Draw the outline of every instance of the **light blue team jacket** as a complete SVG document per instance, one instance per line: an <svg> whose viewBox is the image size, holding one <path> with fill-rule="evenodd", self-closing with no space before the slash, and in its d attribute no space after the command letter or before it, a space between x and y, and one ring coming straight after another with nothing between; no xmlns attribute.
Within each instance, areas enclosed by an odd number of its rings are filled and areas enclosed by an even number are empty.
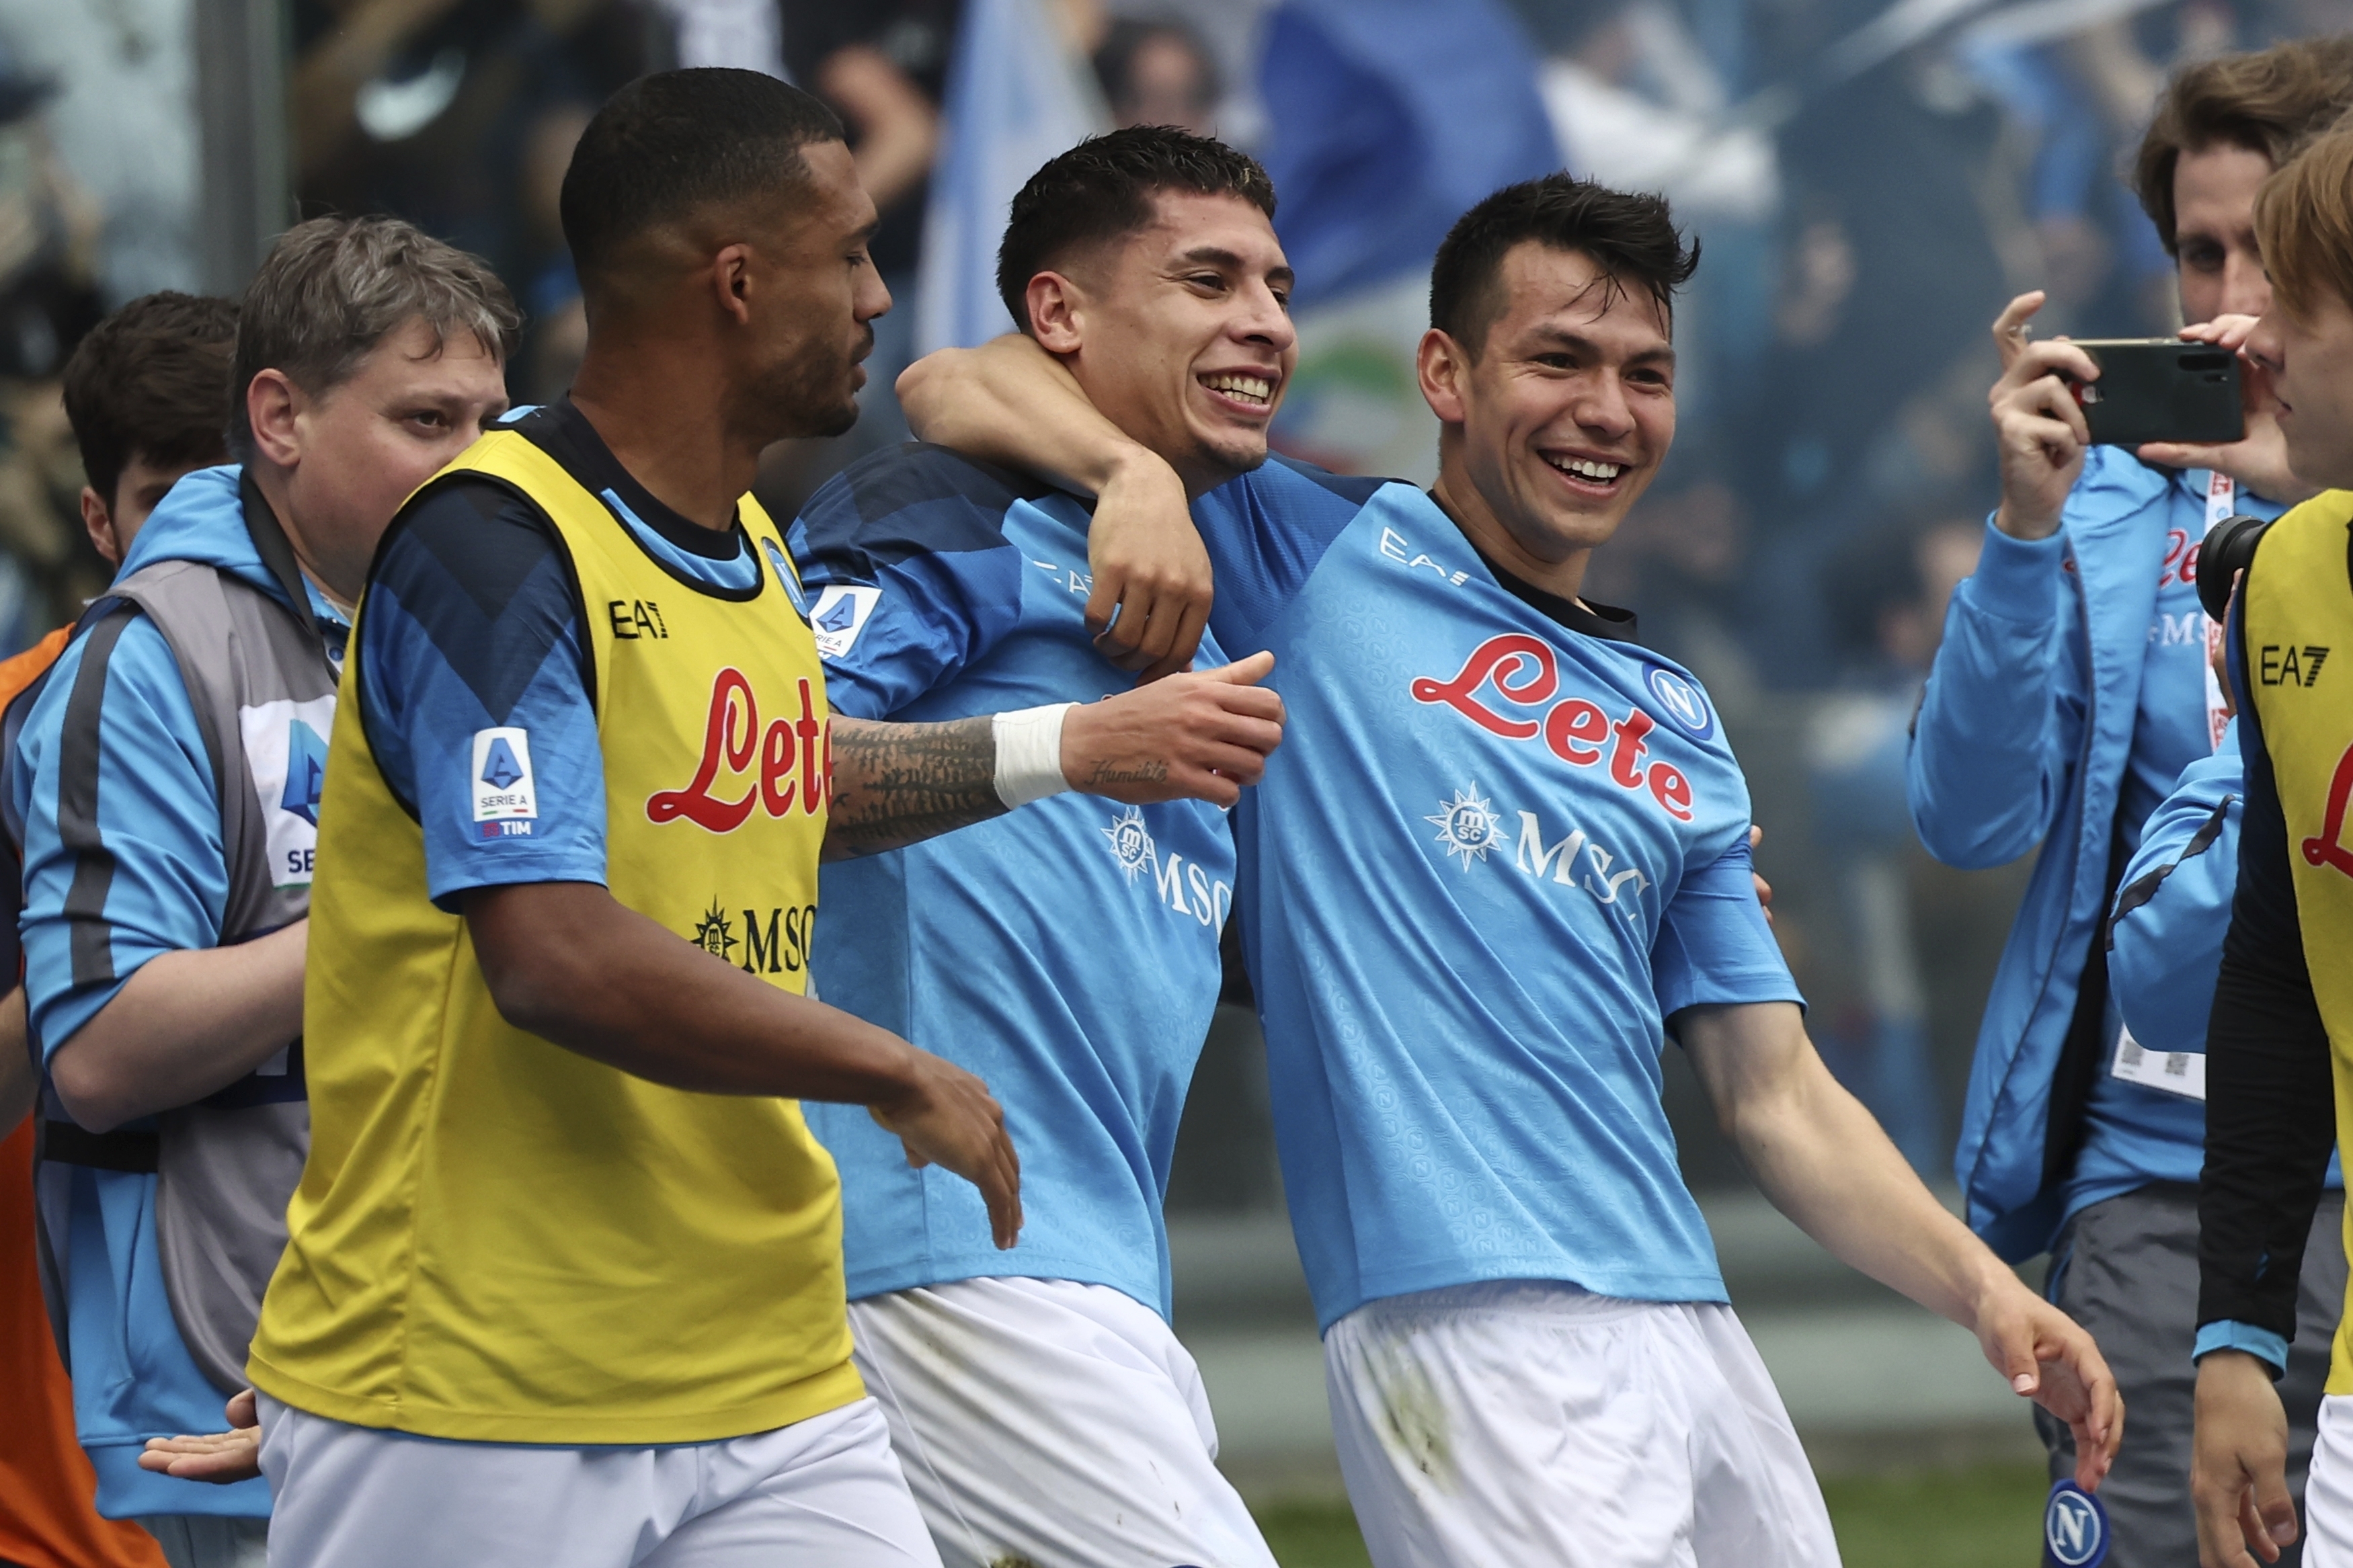
<svg viewBox="0 0 2353 1568"><path fill-rule="evenodd" d="M79 636L64 650L24 723L8 777L25 837L23 937L32 1036L44 1065L149 960L164 952L218 945L229 885L216 781L190 698L167 641L141 616L125 627L105 668L96 807L100 837L115 860L99 921L111 952L113 981L76 986L71 951L84 920L67 913L79 858L60 837L58 756L61 731L89 638ZM99 1512L111 1518L153 1515L269 1516L269 1485L259 1479L223 1487L142 1471L135 1460L147 1437L219 1430L224 1396L201 1373L180 1336L164 1286L155 1234L155 1175L78 1168L71 1172L69 1213L46 1215L53 1239L67 1254L69 1346L78 1434L97 1471ZM140 531L121 574L180 558L216 565L283 602L283 591L253 546L239 498L239 468L226 466L184 476ZM312 589L314 616L326 609Z"/></svg>
<svg viewBox="0 0 2353 1568"><path fill-rule="evenodd" d="M1962 869L1998 867L2042 847L2028 889L2009 935L1981 1021L1954 1163L1970 1226L2005 1259L2022 1260L2048 1248L2063 1216L2067 1170L2044 1173L2052 1082L2091 948L2107 916L2105 881L2168 531L2203 537L2204 497L2184 474L2144 465L2123 448L2094 447L2066 504L2056 540L2026 544L1989 527L1978 571L1956 589L1915 726L1906 770L1913 821L1931 855ZM2281 509L2242 491L2239 510L2270 517ZM2207 957L2204 983L2211 992L2216 956ZM2053 546L2064 554L2063 570L2051 569Z"/></svg>

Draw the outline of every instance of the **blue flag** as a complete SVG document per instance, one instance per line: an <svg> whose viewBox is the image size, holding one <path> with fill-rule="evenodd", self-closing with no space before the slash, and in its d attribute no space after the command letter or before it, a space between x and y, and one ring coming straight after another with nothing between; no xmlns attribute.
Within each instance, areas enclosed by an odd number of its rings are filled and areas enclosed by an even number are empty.
<svg viewBox="0 0 2353 1568"><path fill-rule="evenodd" d="M1271 17L1260 79L1271 125L1263 161L1279 193L1278 232L1299 278L1294 302L1306 306L1425 269L1451 223L1468 207L1500 186L1552 172L1560 163L1537 83L1535 46L1499 0L1285 0Z"/></svg>
<svg viewBox="0 0 2353 1568"><path fill-rule="evenodd" d="M1109 129L1109 119L1091 71L1039 0L969 0L965 8L945 92L942 151L932 178L914 306L916 352L976 344L1015 329L996 289L996 259L1013 197L1040 165L1088 136Z"/></svg>

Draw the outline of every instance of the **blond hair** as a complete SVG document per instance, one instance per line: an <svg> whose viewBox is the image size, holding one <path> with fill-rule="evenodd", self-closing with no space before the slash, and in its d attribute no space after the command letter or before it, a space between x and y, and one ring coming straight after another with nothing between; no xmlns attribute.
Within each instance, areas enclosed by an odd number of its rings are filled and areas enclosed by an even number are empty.
<svg viewBox="0 0 2353 1568"><path fill-rule="evenodd" d="M2256 204L2256 235L2275 298L2289 315L2307 320L2324 290L2353 307L2353 117L2340 121L2271 176L2260 190Z"/></svg>

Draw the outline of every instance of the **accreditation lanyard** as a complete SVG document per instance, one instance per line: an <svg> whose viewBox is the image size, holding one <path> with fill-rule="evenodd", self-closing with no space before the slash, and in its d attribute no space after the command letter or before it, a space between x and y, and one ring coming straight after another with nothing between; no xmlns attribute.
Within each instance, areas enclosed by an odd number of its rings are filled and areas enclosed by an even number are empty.
<svg viewBox="0 0 2353 1568"><path fill-rule="evenodd" d="M2216 671L2216 655L2221 647L2224 632L2222 625L2207 616L2205 623L2207 657L2203 675L2210 751L2218 747L2230 718L2225 693ZM2216 528L2235 512L2235 484L2230 477L2218 471L2210 474L2205 508L2205 531L2201 540L2210 538Z"/></svg>
<svg viewBox="0 0 2353 1568"><path fill-rule="evenodd" d="M2204 1053L2149 1051L2134 1039L2128 1029L2121 1029L2110 1069L2116 1079L2199 1100L2205 1100ZM2230 718L2221 684L2215 671L2215 653L2221 647L2225 629L2221 624L2201 616L2205 626L2204 692L2210 749L2218 747ZM2210 473L2205 503L2205 539L2225 520L2234 514L2236 497L2234 482L2225 473Z"/></svg>

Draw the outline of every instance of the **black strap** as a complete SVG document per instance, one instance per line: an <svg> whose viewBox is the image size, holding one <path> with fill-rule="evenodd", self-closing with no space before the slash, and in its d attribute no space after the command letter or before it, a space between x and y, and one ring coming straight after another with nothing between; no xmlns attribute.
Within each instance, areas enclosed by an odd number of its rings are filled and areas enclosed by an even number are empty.
<svg viewBox="0 0 2353 1568"><path fill-rule="evenodd" d="M2097 920L2084 965L2076 1004L2055 1068L2048 1108L2042 1185L2045 1192L2068 1175L2084 1138L2089 1100L2116 1042L2105 1034L2109 985L2107 967L2109 916L2129 855L2120 822L2114 828Z"/></svg>
<svg viewBox="0 0 2353 1568"><path fill-rule="evenodd" d="M289 606L305 628L315 632L315 620L302 574L283 529L248 467L240 470L239 489L241 507L250 539L259 555L286 595Z"/></svg>
<svg viewBox="0 0 2353 1568"><path fill-rule="evenodd" d="M47 1162L128 1173L156 1173L160 1163L160 1135L153 1131L118 1131L96 1134L69 1121L44 1120L39 1158Z"/></svg>

